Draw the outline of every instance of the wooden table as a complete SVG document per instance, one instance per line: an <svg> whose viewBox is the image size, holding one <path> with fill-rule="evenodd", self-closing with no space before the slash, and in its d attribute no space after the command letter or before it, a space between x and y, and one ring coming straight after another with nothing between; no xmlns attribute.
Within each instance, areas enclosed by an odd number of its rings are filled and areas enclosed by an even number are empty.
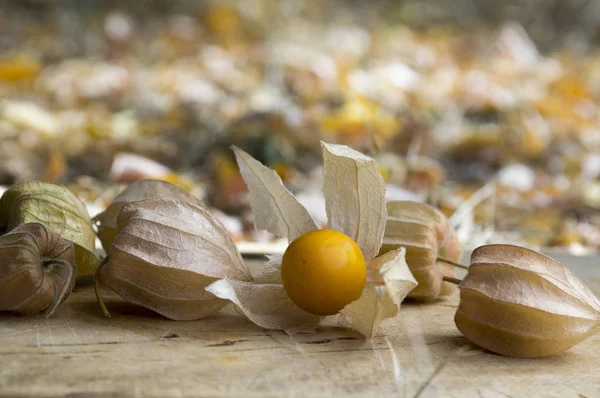
<svg viewBox="0 0 600 398"><path fill-rule="evenodd" d="M432 304L404 304L400 316L384 324L376 337L368 341L355 332L337 327L324 327L314 334L287 335L281 332L264 330L252 324L229 308L201 321L185 322L169 321L144 309L126 303L106 291L106 301L113 315L112 320L102 317L90 285L76 288L74 293L52 318L0 315L0 396L73 397L343 397L499 397L600 397L600 335L595 336L566 353L545 359L529 360L502 357L470 345L455 328L453 318L458 296ZM571 266L596 293L600 294L600 264L583 261Z"/></svg>

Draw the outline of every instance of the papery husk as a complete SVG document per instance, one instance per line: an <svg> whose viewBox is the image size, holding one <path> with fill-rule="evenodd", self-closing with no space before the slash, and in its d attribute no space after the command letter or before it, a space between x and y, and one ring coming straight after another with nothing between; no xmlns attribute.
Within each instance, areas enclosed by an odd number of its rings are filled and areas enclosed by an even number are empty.
<svg viewBox="0 0 600 398"><path fill-rule="evenodd" d="M362 250L365 260L369 261L375 257L380 249L384 233L386 221L386 206L385 202L386 186L375 160L344 145L329 144L322 142L323 160L323 193L325 197L329 228L342 232L351 237Z"/></svg>
<svg viewBox="0 0 600 398"><path fill-rule="evenodd" d="M572 272L556 261L532 250L510 245L488 245L477 248L472 254L471 263L468 274L460 284L461 297L460 304L455 316L455 321L458 328L468 340L491 351L507 356L529 358L548 356L562 352L600 331L600 301Z"/></svg>
<svg viewBox="0 0 600 398"><path fill-rule="evenodd" d="M366 260L372 260L380 248L384 230L386 212L385 201L385 184L374 160L346 146L322 143L324 163L324 193L329 220L329 227L344 233L354 239L361 249ZM252 322L264 328L282 330L291 333L315 329L324 318L308 313L293 303L284 290L280 272L281 256L273 256L253 281L232 281L227 278L215 282L206 289L220 298L230 300ZM293 238L317 228L309 214L284 186L276 173L264 166L240 149L234 148L240 169L249 189L249 197L255 217L257 228L265 229L277 235ZM396 314L400 303L416 283L404 260L404 250L393 252L369 262L366 267L373 275L359 299L349 305L342 311L343 323L368 337L372 336L381 320Z"/></svg>
<svg viewBox="0 0 600 398"><path fill-rule="evenodd" d="M273 256L252 282L218 280L205 289L223 299L231 300L242 314L255 324L267 329L283 330L289 334L314 330L325 320L337 319L338 315L323 317L308 313L292 302L285 292L281 279L280 268L281 256ZM417 284L405 261L405 249L392 251L374 259L368 265L367 283L360 298L346 306L341 312L342 317L337 323L357 331L368 338L374 336L380 323L384 320L397 314L401 303L407 295Z"/></svg>
<svg viewBox="0 0 600 398"><path fill-rule="evenodd" d="M104 249L108 251L117 234L117 218L121 209L126 203L148 199L170 197L177 197L191 203L196 203L199 201L190 192L174 184L160 180L144 179L135 182L131 184L113 200L106 210L95 217L94 220L97 224L98 236Z"/></svg>
<svg viewBox="0 0 600 398"><path fill-rule="evenodd" d="M242 176L248 187L249 193L249 199L254 216L254 222L257 229L266 230L279 237L287 237L290 242L305 233L317 229L315 222L307 211L284 185L280 178L275 171L263 165L247 153L236 147L232 147Z"/></svg>
<svg viewBox="0 0 600 398"><path fill-rule="evenodd" d="M132 202L124 205L117 218L117 235L109 250L107 258L100 267L96 276L98 282L105 284L126 300L152 310L168 318L176 320L192 320L204 318L227 305L228 301L220 299L205 290L208 285L223 278L239 281L248 281L252 278L233 241L223 225L215 219L205 206L179 198L169 197Z"/></svg>
<svg viewBox="0 0 600 398"><path fill-rule="evenodd" d="M281 277L281 255L272 255L267 262L252 281L237 281L227 279L216 281L205 289L218 297L233 302L237 309L253 323L265 329L282 330L289 334L293 334L305 331L313 331L320 323L323 317L311 314L298 307L286 294Z"/></svg>
<svg viewBox="0 0 600 398"><path fill-rule="evenodd" d="M25 315L37 313L46 310L46 315L50 316L55 310L70 294L74 286L77 272L74 257L74 247L73 243L64 239L58 234L40 223L26 223L17 227L7 234L0 236L0 311L8 311Z"/></svg>
<svg viewBox="0 0 600 398"><path fill-rule="evenodd" d="M270 284L272 283L249 282L224 279L217 281L209 286L207 290L216 296L233 302L241 313L256 325L267 329L282 330L289 334L293 334L303 331L310 331L315 329L321 321L321 317L308 313L293 303L287 295L281 283Z"/></svg>
<svg viewBox="0 0 600 398"><path fill-rule="evenodd" d="M369 338L374 336L380 323L385 319L396 316L403 300L418 284L408 267L405 259L406 249L402 248L398 250L392 250L374 259L367 264L367 284L360 298L346 306L342 311L343 318L341 322Z"/></svg>
<svg viewBox="0 0 600 398"><path fill-rule="evenodd" d="M70 191L64 187L49 183L34 181L14 185L3 194L0 200L0 231L9 232L20 225L30 222L40 222L74 244L78 276L86 276L93 275L99 263L95 253L95 234L85 205Z"/></svg>
<svg viewBox="0 0 600 398"><path fill-rule="evenodd" d="M437 259L442 258L458 263L462 255L462 247L454 230L443 213L434 207L423 203L407 201L395 201L387 203L387 221L380 254L401 247L406 247L406 262L419 285L407 296L418 300L429 301L451 294L455 289L455 285L441 280L444 276L455 277L455 267Z"/></svg>

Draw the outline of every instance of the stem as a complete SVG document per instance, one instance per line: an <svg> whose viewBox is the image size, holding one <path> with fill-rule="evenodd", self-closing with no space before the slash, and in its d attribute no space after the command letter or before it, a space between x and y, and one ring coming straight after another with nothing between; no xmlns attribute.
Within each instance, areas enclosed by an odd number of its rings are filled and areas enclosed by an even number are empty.
<svg viewBox="0 0 600 398"><path fill-rule="evenodd" d="M97 300L100 306L104 316L108 318L112 318L110 313L105 305L101 296L99 284L99 273L102 267L106 265L108 262L108 255L101 263L98 267L94 276L94 288Z"/></svg>
<svg viewBox="0 0 600 398"><path fill-rule="evenodd" d="M458 285L463 281L461 279L445 276L443 276L442 280L448 282Z"/></svg>
<svg viewBox="0 0 600 398"><path fill-rule="evenodd" d="M48 318L53 315L56 309L69 295L73 289L76 270L76 266L62 259L43 260L42 267L48 269L52 266L55 268L60 268L60 274L62 277L62 288L59 293L54 295L53 301L45 312L45 317ZM55 289L60 288L60 283L54 277Z"/></svg>
<svg viewBox="0 0 600 398"><path fill-rule="evenodd" d="M470 268L468 266L458 263L452 261L441 257L438 257L437 260L438 261L451 265L455 267L467 270Z"/></svg>

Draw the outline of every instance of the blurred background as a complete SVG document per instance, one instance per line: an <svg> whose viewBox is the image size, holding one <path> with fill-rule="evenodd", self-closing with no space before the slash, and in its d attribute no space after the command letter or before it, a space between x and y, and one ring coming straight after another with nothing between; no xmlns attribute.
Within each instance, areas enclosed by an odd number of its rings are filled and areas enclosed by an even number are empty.
<svg viewBox="0 0 600 398"><path fill-rule="evenodd" d="M273 237L253 230L245 189L229 147L234 143L274 169L320 222L325 222L320 173L320 140L347 144L376 158L388 187L388 200L405 199L429 202L443 210L458 229L461 240L471 246L494 240L580 253L596 252L600 246L600 107L600 1L482 0L359 1L275 0L216 1L103 1L1 0L0 5L0 187L34 179L65 184L87 203L92 216L102 210L127 183L144 178L158 178L183 186L205 201L227 226L238 241L271 242Z"/></svg>

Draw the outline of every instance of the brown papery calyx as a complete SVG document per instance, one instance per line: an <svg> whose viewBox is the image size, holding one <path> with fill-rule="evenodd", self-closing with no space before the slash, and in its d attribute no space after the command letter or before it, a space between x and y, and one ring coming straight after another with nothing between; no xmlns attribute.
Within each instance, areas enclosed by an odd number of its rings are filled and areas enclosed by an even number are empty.
<svg viewBox="0 0 600 398"><path fill-rule="evenodd" d="M408 294L409 298L422 301L432 301L444 296L448 296L454 292L455 286L444 279L444 277L452 278L456 275L455 268L462 267L459 263L463 250L455 231L444 214L435 207L423 203L407 201L393 201L387 203L387 217L384 235L380 254L402 247L406 248L406 261L413 275L418 282L418 286Z"/></svg>
<svg viewBox="0 0 600 398"><path fill-rule="evenodd" d="M252 277L236 247L233 240L223 225L213 217L209 210L198 202L194 203L178 197L167 197L125 203L117 216L116 236L108 252L108 256L98 268L95 279L96 296L105 316L110 316L100 294L100 284L107 286L127 301L150 309L170 319L179 320L195 320L208 316L229 304L227 300L219 299L204 289L221 278L248 282Z"/></svg>
<svg viewBox="0 0 600 398"><path fill-rule="evenodd" d="M25 315L37 313L45 310L46 316L52 315L56 309L70 294L75 284L77 269L75 264L73 243L64 239L57 233L38 223L26 223L19 226L10 232L0 237L0 311L7 311Z"/></svg>
<svg viewBox="0 0 600 398"><path fill-rule="evenodd" d="M507 356L527 358L548 356L565 351L600 331L600 301L583 282L564 266L555 260L534 251L513 245L485 245L473 251L468 274L460 284L460 303L455 316L455 322L458 328L468 340L491 351Z"/></svg>

